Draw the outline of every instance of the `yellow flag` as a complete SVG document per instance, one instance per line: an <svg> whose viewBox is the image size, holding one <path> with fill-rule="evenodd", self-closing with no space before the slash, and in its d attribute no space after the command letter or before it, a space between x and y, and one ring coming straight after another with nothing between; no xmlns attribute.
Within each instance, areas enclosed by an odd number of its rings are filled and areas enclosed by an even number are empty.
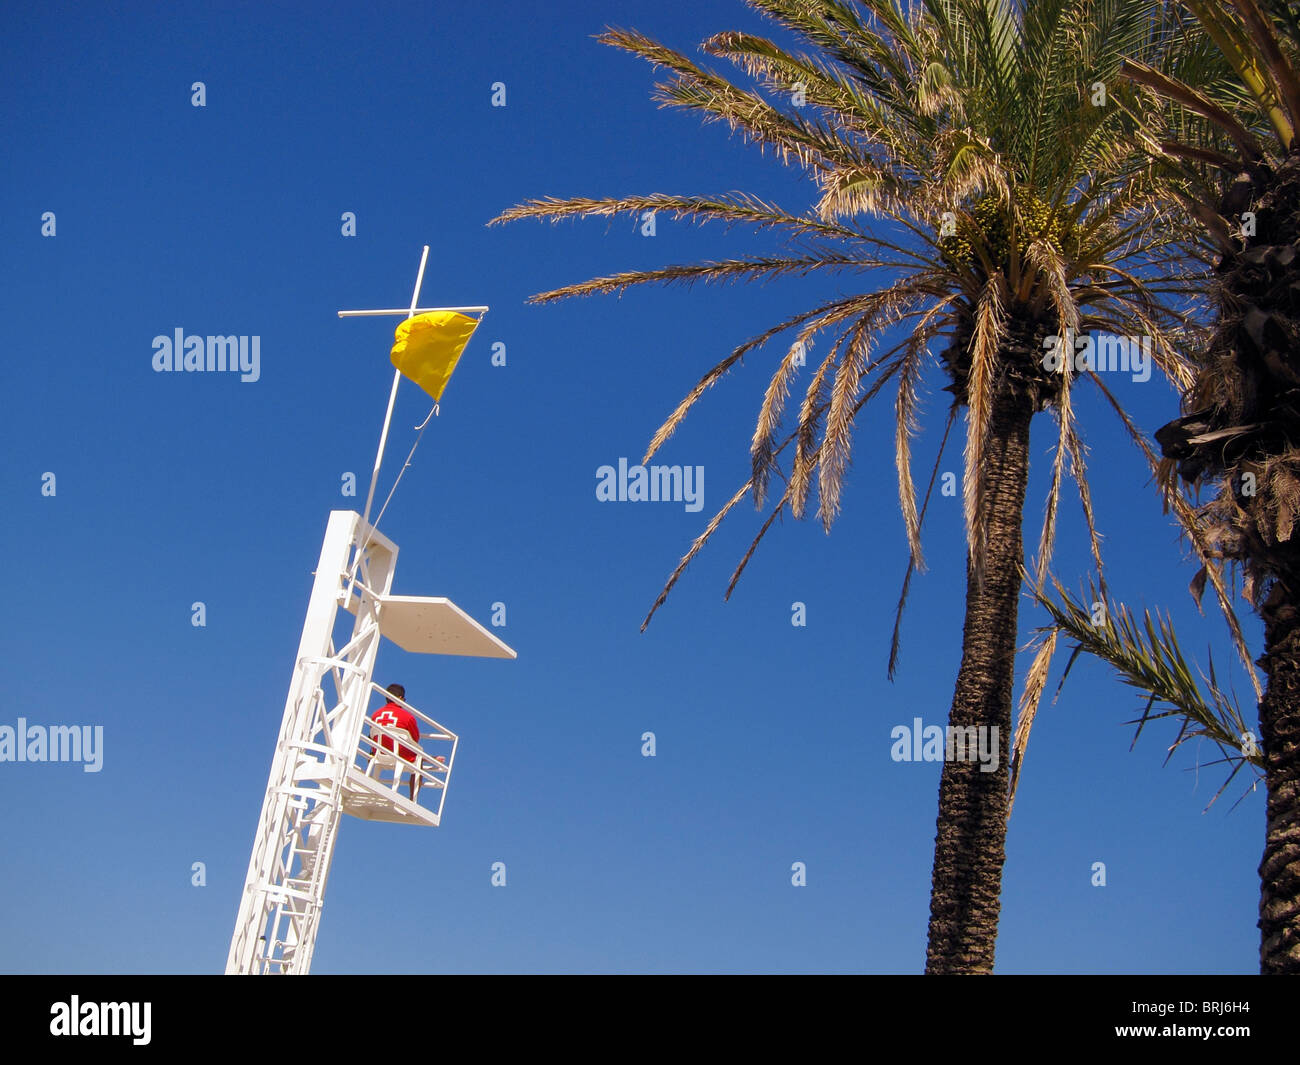
<svg viewBox="0 0 1300 1065"><path fill-rule="evenodd" d="M402 322L397 328L390 357L393 365L405 376L425 390L435 401L439 401L461 355L478 323L474 318L453 311L437 311L418 315Z"/></svg>

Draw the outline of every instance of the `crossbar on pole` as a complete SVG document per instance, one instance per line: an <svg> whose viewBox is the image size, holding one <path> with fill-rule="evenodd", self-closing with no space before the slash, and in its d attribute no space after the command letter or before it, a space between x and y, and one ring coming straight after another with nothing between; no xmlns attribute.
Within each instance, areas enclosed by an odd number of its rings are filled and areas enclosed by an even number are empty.
<svg viewBox="0 0 1300 1065"><path fill-rule="evenodd" d="M486 306L474 306L472 307L451 307L367 310L341 310L336 313L340 317L367 316L383 316L404 315L408 317L414 314L421 314L442 311L465 313L484 313L490 309Z"/></svg>
<svg viewBox="0 0 1300 1065"><path fill-rule="evenodd" d="M395 370L386 413L367 498L363 520L368 524L379 472L381 466L401 375L400 370ZM408 319L415 315L430 247L425 245L423 251L412 299L407 315Z"/></svg>

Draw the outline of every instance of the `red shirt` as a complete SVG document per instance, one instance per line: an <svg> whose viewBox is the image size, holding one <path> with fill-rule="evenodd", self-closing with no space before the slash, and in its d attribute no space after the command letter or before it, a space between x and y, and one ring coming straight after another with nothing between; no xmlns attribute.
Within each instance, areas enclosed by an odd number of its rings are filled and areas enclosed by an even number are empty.
<svg viewBox="0 0 1300 1065"><path fill-rule="evenodd" d="M371 714L371 720L391 729L407 731L413 741L419 741L419 731L416 719L410 711L391 701ZM399 754L401 758L416 763L416 752L402 745ZM390 737L380 735L379 743L385 750L392 751L395 743ZM378 730L372 730L371 736L378 735Z"/></svg>

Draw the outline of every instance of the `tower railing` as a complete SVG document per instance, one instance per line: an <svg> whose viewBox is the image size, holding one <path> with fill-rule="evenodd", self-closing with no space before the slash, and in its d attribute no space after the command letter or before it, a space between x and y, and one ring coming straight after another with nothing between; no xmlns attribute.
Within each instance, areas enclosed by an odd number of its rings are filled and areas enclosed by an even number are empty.
<svg viewBox="0 0 1300 1065"><path fill-rule="evenodd" d="M399 786L414 773L419 783L416 802L423 807L419 797L425 795L425 788L431 788L437 795L437 803L429 808L436 818L440 820L459 739L457 735L413 705L371 682L369 690L409 711L416 720L420 733L419 741L415 740L403 729L376 721L373 716L366 718L367 733L360 736L352 765L353 769L382 784L396 796L405 800L406 796ZM386 768L378 768L377 752L390 746L382 743L381 736L391 740L391 756ZM392 781L384 781L380 774L391 771ZM413 760L403 757L404 748L414 754Z"/></svg>

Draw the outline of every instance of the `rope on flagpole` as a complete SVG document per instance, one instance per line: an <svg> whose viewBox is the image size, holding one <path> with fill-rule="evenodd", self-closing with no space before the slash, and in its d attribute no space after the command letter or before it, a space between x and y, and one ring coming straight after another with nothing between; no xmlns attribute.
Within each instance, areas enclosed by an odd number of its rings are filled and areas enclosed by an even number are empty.
<svg viewBox="0 0 1300 1065"><path fill-rule="evenodd" d="M439 413L439 404L435 401L430 413L421 425L414 427L418 430L423 431L431 418Z"/></svg>
<svg viewBox="0 0 1300 1065"><path fill-rule="evenodd" d="M377 529L389 502L390 502L402 477L411 464L411 460L420 443L424 430L438 410L438 404L435 403L429 414L421 425L417 427L419 431L415 442L391 489L371 527L372 531Z"/></svg>
<svg viewBox="0 0 1300 1065"><path fill-rule="evenodd" d="M435 403L429 414L421 425L417 427L419 431L416 440L392 486L373 523L367 522L369 530L363 543L359 546L348 574L349 591L346 598L349 602L351 598L351 587L355 581L356 574L366 547L368 547L374 533L378 531L379 524L406 470L410 467L413 456L421 441L424 430L432 419L438 413L439 405Z"/></svg>

